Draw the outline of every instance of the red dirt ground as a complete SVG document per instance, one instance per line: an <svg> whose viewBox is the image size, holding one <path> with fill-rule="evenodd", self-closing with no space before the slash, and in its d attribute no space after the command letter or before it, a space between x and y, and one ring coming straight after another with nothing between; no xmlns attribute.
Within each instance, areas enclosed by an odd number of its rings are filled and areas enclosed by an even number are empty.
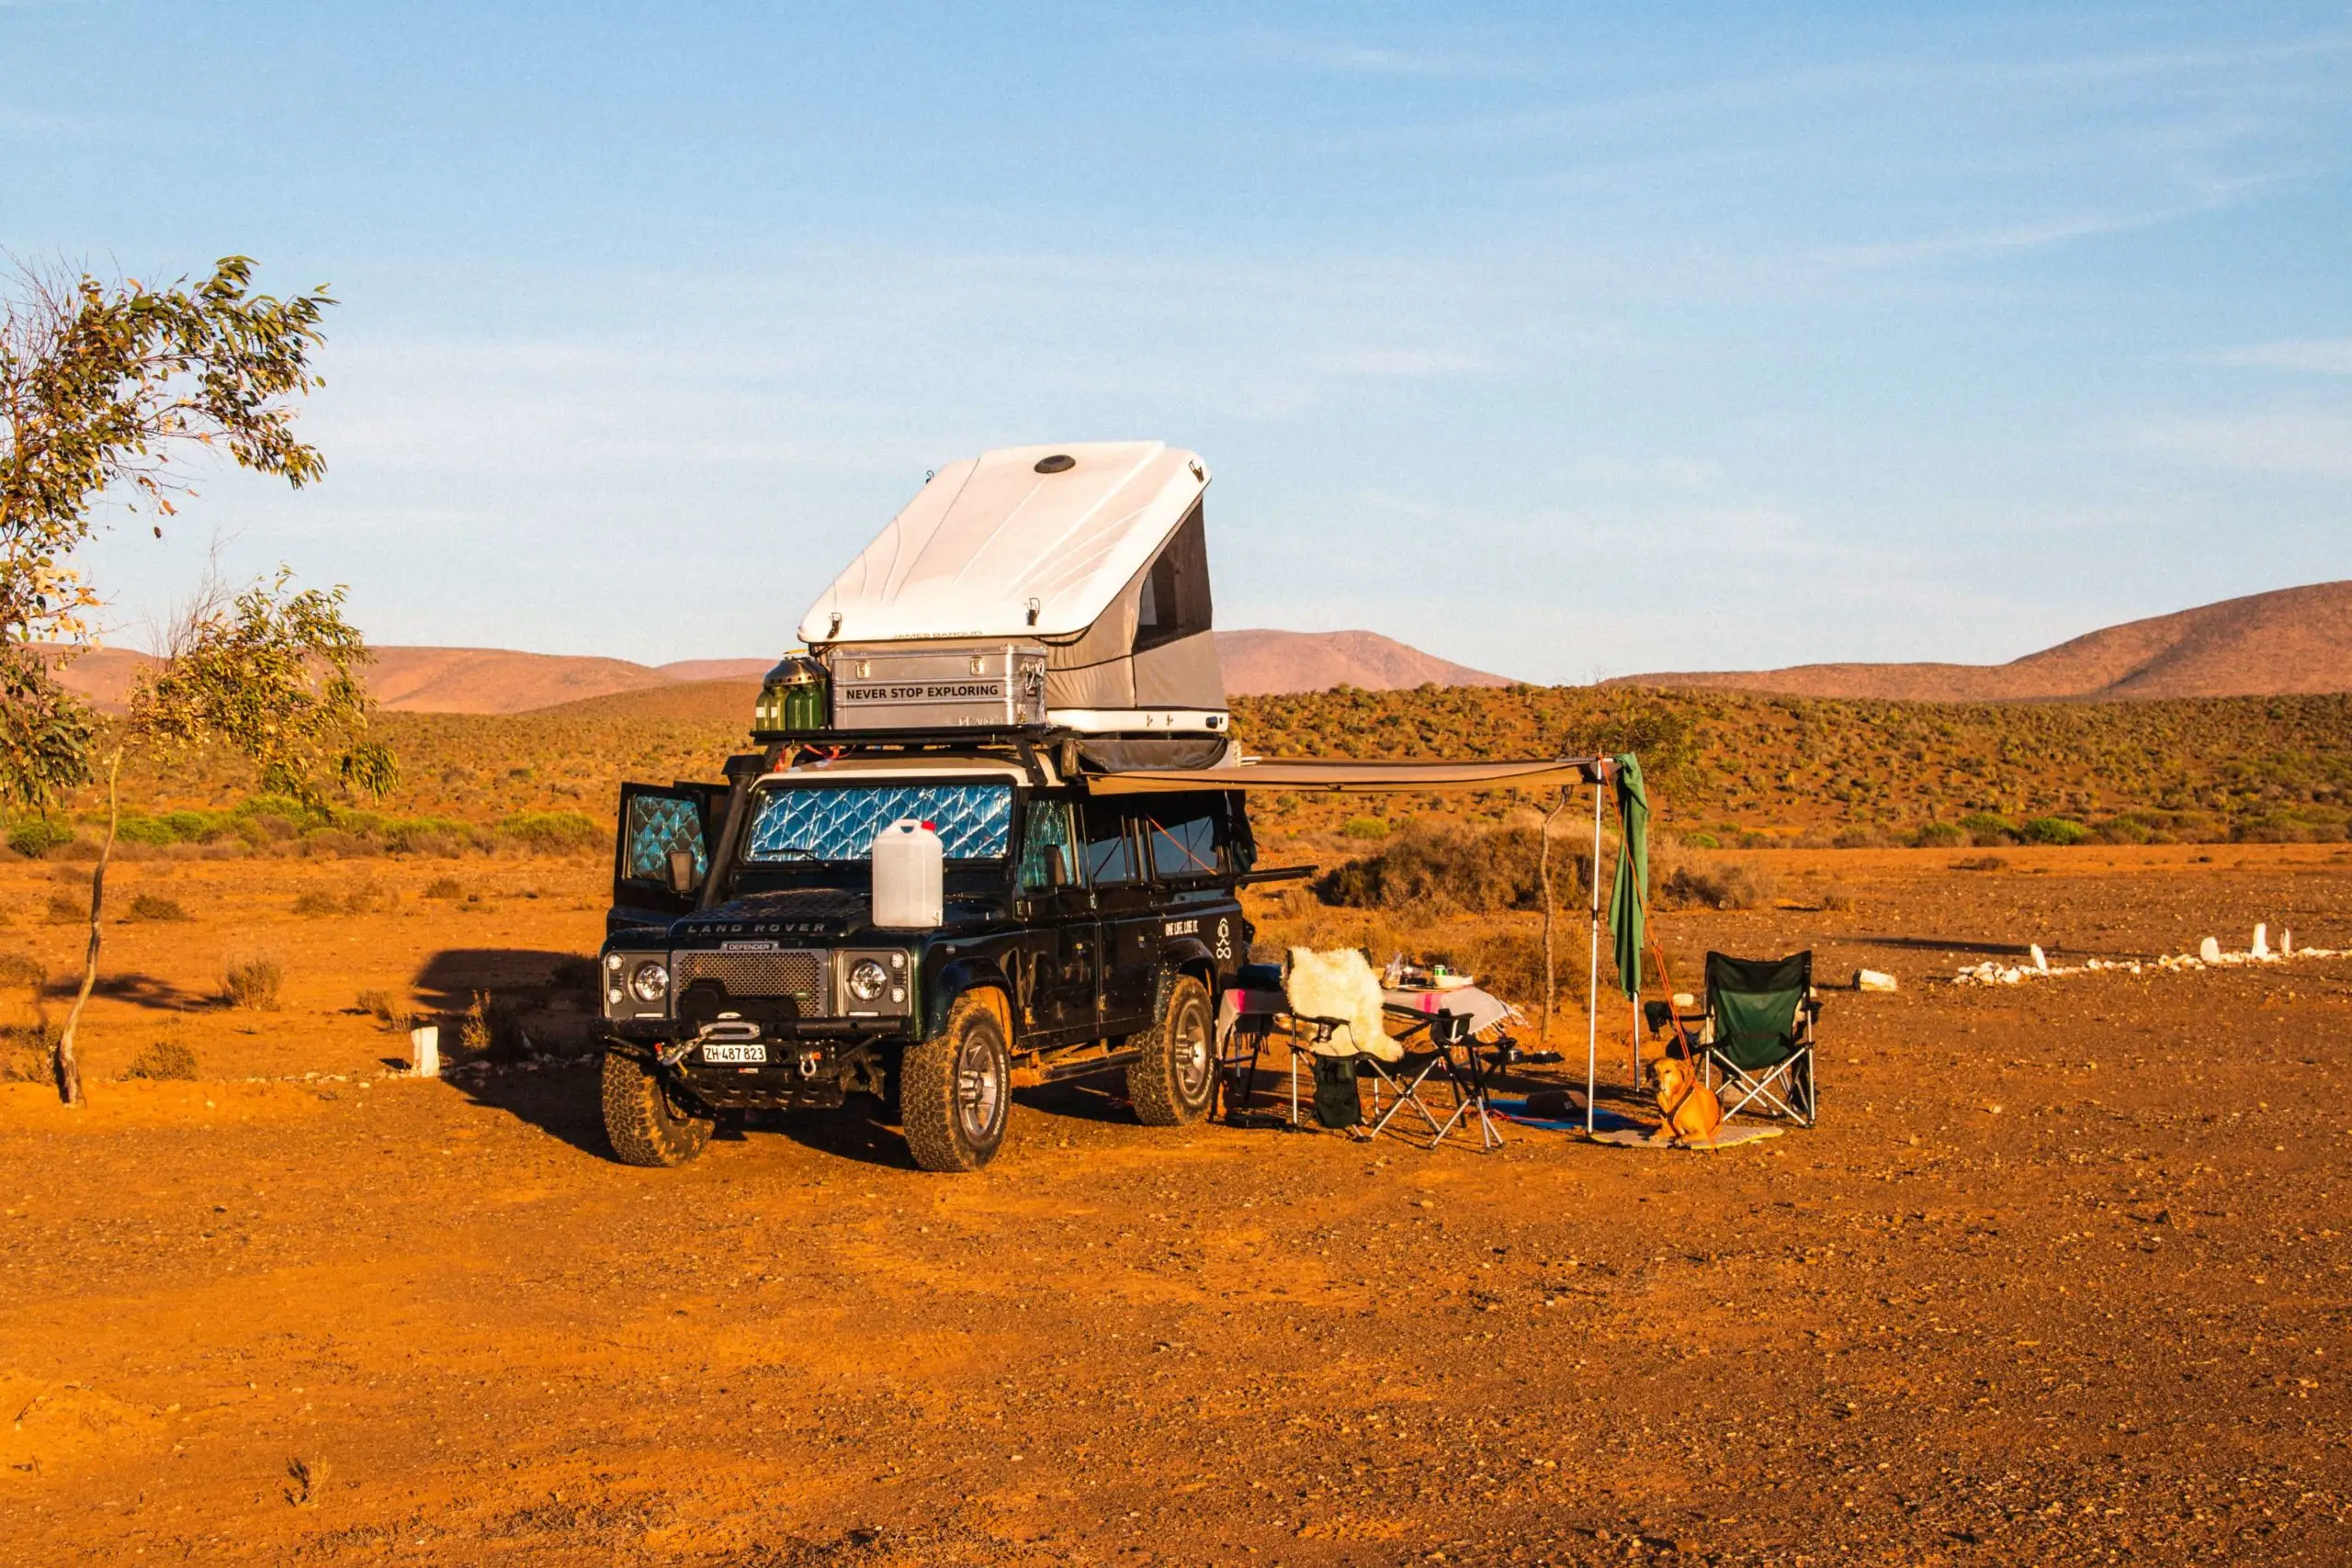
<svg viewBox="0 0 2352 1568"><path fill-rule="evenodd" d="M2352 861L2341 848L2008 852L2004 870L1955 872L1951 852L1776 852L1785 886L1834 876L1851 907L1663 916L1677 950L1817 948L1827 977L1889 968L1904 990L1827 998L1821 1128L1712 1155L1623 1150L1518 1128L1499 1154L1216 1126L1154 1133L1098 1087L1025 1095L1007 1153L974 1178L914 1172L893 1132L854 1111L759 1124L674 1172L623 1168L604 1149L589 1067L530 1063L465 1086L389 1076L392 1039L352 1007L362 987L435 1010L544 981L557 955L594 948L600 870L589 863L140 863L122 884L176 898L192 919L117 927L91 1031L92 1104L68 1112L34 1084L0 1086L0 1562L917 1564L1804 1562L2344 1562L2352 1557L2346 1073L2352 961L2163 976L2090 976L1996 991L1928 983L1988 949L2041 941L2059 958L2239 946L2256 919L2309 944L2352 947ZM54 867L0 865L0 947L65 970L78 936L44 918ZM259 952L286 966L284 1010L238 1013L211 1002L224 961ZM293 897L368 879L398 898L389 913L296 917ZM203 1082L114 1081L155 1037L193 1049ZM555 1012L538 1037L570 1053L582 1021ZM457 901L420 891L454 874Z"/></svg>

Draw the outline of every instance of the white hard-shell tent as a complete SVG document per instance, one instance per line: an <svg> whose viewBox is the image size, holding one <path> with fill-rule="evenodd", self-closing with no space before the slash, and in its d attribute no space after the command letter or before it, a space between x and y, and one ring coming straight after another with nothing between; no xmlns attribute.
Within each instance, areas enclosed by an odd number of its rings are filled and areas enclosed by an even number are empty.
<svg viewBox="0 0 2352 1568"><path fill-rule="evenodd" d="M808 611L798 634L813 649L1010 641L1042 645L1047 649L1046 705L1054 723L1091 730L1221 728L1226 699L1211 628L1211 604L1201 502L1210 474L1197 455L1156 441L1021 446L993 450L942 468ZM1215 728L1182 716L1218 715Z"/></svg>

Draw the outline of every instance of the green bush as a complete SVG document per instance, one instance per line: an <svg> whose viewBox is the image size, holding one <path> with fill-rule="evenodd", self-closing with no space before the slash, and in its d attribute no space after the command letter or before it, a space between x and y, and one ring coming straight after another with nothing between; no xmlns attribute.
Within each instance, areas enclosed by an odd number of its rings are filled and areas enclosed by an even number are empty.
<svg viewBox="0 0 2352 1568"><path fill-rule="evenodd" d="M1975 812L1961 818L1959 827L1976 845L1996 845L2015 842L2018 830L2018 824L1999 815L1987 812Z"/></svg>
<svg viewBox="0 0 2352 1568"><path fill-rule="evenodd" d="M2073 845L2080 842L2089 836L2089 829L2082 823L2064 818L2044 817L2027 820L2018 830L2019 838L2030 843L2055 845Z"/></svg>
<svg viewBox="0 0 2352 1568"><path fill-rule="evenodd" d="M1930 823L1917 830L1912 839L1916 847L1934 849L1955 847L1969 841L1969 835L1961 827L1944 823Z"/></svg>
<svg viewBox="0 0 2352 1568"><path fill-rule="evenodd" d="M599 847L607 840L607 831L602 825L580 813L562 811L537 811L514 814L500 824L500 831L526 849L535 852L560 854L577 852Z"/></svg>
<svg viewBox="0 0 2352 1568"><path fill-rule="evenodd" d="M68 826L39 817L22 819L10 828L6 840L8 847L17 853L30 858L40 858L72 841L75 835Z"/></svg>
<svg viewBox="0 0 2352 1568"><path fill-rule="evenodd" d="M1712 850L1720 848L1721 841L1713 832L1702 831L1685 835L1682 840L1684 845L1690 848Z"/></svg>
<svg viewBox="0 0 2352 1568"><path fill-rule="evenodd" d="M1386 821L1378 818L1359 817L1348 819L1339 829L1342 837L1360 840L1379 840L1388 836L1391 828Z"/></svg>

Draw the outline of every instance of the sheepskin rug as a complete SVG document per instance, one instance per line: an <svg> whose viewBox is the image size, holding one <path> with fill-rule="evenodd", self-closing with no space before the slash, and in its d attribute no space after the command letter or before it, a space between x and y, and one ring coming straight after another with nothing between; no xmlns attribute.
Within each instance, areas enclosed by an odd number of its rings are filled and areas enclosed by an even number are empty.
<svg viewBox="0 0 2352 1568"><path fill-rule="evenodd" d="M1362 953L1354 948L1320 953L1303 948L1291 948L1285 970L1284 990L1292 1015L1348 1021L1349 1029L1336 1030L1330 1042L1312 1048L1316 1054L1331 1055L1369 1055L1387 1063L1398 1060L1404 1054L1401 1046L1383 1028L1383 998L1379 979Z"/></svg>

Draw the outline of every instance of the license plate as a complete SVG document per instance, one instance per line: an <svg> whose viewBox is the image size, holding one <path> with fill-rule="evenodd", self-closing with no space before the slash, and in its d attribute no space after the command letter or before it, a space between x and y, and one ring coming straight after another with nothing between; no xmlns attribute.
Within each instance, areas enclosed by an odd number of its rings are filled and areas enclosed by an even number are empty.
<svg viewBox="0 0 2352 1568"><path fill-rule="evenodd" d="M765 1044L754 1043L708 1043L701 1046L702 1060L709 1064L764 1064L768 1058Z"/></svg>

